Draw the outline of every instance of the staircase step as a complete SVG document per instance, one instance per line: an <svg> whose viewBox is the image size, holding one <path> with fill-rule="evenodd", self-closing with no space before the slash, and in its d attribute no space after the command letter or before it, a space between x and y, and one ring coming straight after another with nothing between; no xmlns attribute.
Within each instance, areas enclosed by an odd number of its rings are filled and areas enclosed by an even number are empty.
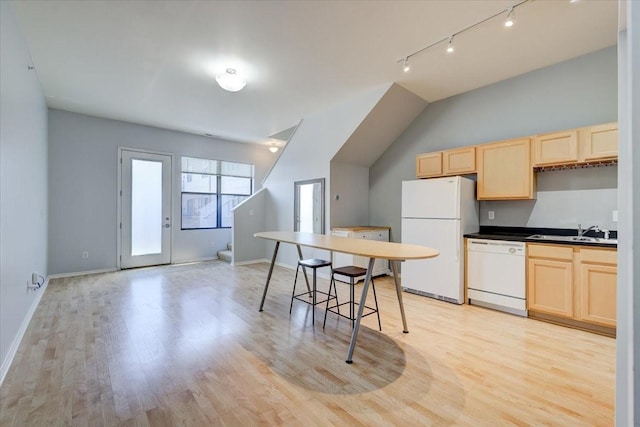
<svg viewBox="0 0 640 427"><path fill-rule="evenodd" d="M218 259L221 260L231 263L232 261L232 251L228 250L224 250L222 251L218 251L217 256L218 254Z"/></svg>

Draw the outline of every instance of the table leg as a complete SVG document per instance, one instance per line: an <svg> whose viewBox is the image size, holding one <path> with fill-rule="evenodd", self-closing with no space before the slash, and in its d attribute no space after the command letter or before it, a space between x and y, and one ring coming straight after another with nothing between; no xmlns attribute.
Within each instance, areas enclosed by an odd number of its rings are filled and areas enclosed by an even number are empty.
<svg viewBox="0 0 640 427"><path fill-rule="evenodd" d="M305 278L306 286L308 290L308 292L311 292L311 290L307 274L305 267L304 266L302 267L304 278ZM301 259L302 261L303 257L300 245L296 245L300 261ZM315 294L315 289L314 292Z"/></svg>
<svg viewBox="0 0 640 427"><path fill-rule="evenodd" d="M407 326L406 318L404 309L402 291L398 278L397 269L397 263L400 261L390 260L390 262L392 269L394 281L396 289L397 296L400 308L403 325L403 333L409 333Z"/></svg>
<svg viewBox="0 0 640 427"><path fill-rule="evenodd" d="M262 298L259 310L261 312L263 311L263 307L265 300L268 288L272 274L275 264L278 250L279 248L280 242L278 241L277 240L274 250L271 263L266 281Z"/></svg>
<svg viewBox="0 0 640 427"><path fill-rule="evenodd" d="M372 273L374 265L375 258L370 258L367 271L365 278L362 294L361 298L359 303L358 312L353 329L349 348L346 360L346 363L351 364L352 362L352 357L354 350L361 319L365 305L369 285L371 281Z"/></svg>

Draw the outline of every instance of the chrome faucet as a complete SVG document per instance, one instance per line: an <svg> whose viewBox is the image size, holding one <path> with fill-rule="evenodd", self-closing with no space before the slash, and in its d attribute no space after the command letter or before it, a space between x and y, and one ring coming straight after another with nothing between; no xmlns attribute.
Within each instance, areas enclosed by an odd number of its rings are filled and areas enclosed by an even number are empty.
<svg viewBox="0 0 640 427"><path fill-rule="evenodd" d="M591 226L588 228L583 230L581 224L578 224L578 236L581 237L591 230L595 230L596 232L600 232L600 230L598 226L597 225Z"/></svg>

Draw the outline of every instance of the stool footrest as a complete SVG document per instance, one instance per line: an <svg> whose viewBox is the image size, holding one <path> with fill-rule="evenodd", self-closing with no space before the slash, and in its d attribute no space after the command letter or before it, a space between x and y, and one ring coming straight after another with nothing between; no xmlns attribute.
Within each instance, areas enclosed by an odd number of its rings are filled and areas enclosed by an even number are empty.
<svg viewBox="0 0 640 427"><path fill-rule="evenodd" d="M316 301L315 306L322 303L326 304L328 301L337 299L337 297L326 292L316 290ZM313 291L307 291L302 293L294 295L292 299L298 300L307 304L313 305L313 301L311 300ZM319 300L317 295L321 295L323 299ZM307 299L303 298L306 296Z"/></svg>
<svg viewBox="0 0 640 427"><path fill-rule="evenodd" d="M349 305L351 303L348 301L343 303L342 303L327 308L327 311L338 315L344 318L351 320L355 320L355 316L357 309L354 311L354 315L353 319L349 314L343 314L337 310L339 306L340 307L345 305ZM363 311L362 317L365 317L369 315L377 313L377 309L365 305L364 308L369 311ZM354 308L359 306L359 302L354 302ZM335 297L331 298L335 300Z"/></svg>

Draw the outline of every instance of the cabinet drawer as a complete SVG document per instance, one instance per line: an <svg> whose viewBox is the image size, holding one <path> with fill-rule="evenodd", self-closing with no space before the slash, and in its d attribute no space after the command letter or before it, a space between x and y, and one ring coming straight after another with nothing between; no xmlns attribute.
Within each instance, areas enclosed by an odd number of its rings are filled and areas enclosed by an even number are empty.
<svg viewBox="0 0 640 427"><path fill-rule="evenodd" d="M581 261L586 262L604 264L610 264L617 265L617 250L611 250L589 249L584 248L580 250Z"/></svg>
<svg viewBox="0 0 640 427"><path fill-rule="evenodd" d="M546 258L567 260L572 261L573 259L573 248L569 246L554 245L550 245L528 244L528 256L531 257Z"/></svg>

